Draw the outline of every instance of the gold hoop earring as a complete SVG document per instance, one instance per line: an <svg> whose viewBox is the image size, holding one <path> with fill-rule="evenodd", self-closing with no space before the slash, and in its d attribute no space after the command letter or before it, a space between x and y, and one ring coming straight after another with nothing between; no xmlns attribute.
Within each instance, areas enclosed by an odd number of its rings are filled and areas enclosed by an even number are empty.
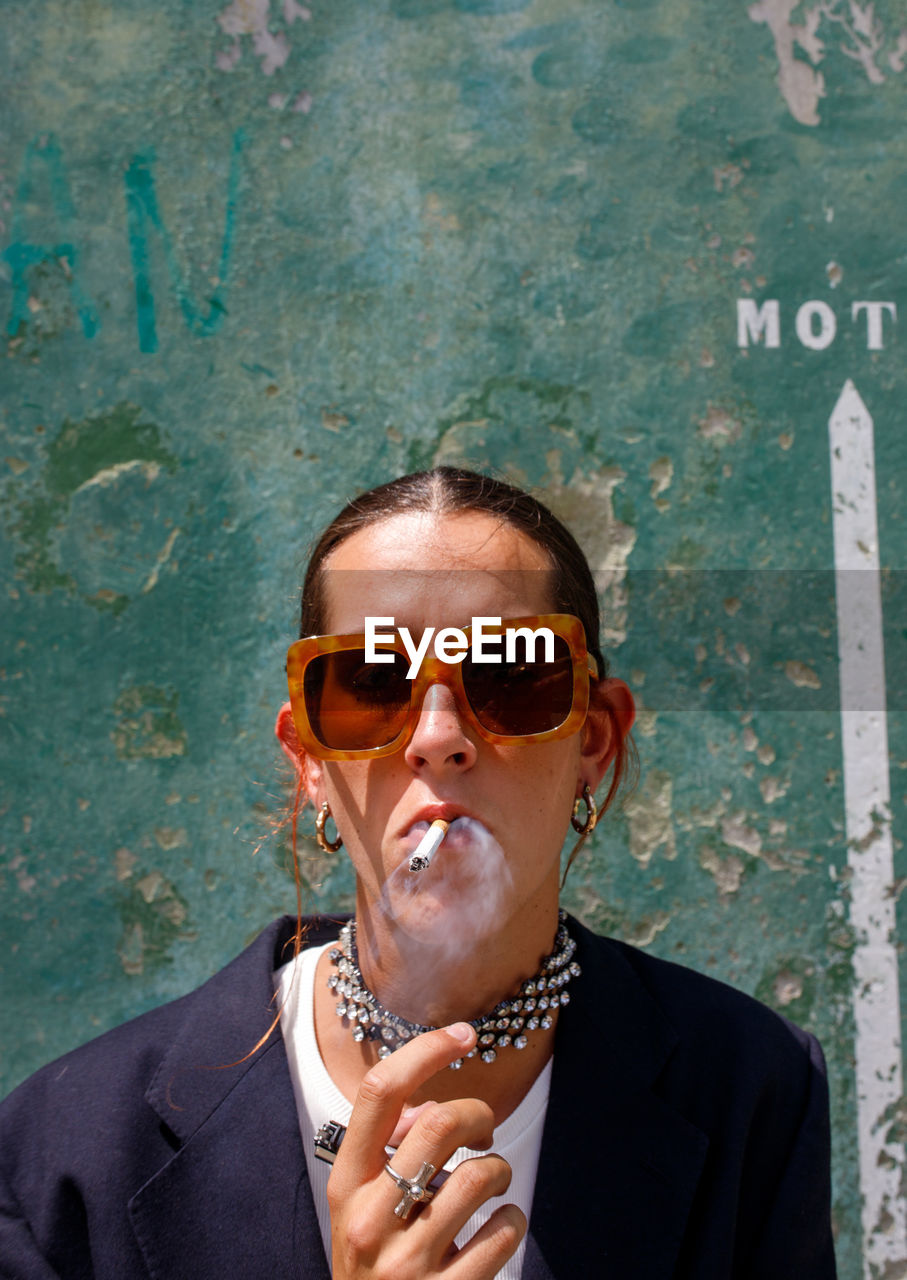
<svg viewBox="0 0 907 1280"><path fill-rule="evenodd" d="M572 828L583 838L593 831L598 821L598 809L590 787L587 783L583 788L582 796L574 801L571 819ZM580 803L585 803L586 809L585 819L581 822L578 818Z"/></svg>
<svg viewBox="0 0 907 1280"><path fill-rule="evenodd" d="M326 821L332 816L328 802L324 802L315 820L315 833L318 844L325 853L336 853L342 846L343 842L338 830L337 838L333 841L328 840L325 833Z"/></svg>

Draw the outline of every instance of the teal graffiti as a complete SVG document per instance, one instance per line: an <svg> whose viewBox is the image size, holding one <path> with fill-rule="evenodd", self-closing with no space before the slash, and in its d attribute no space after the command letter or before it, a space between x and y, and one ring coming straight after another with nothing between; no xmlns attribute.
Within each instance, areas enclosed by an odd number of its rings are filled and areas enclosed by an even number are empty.
<svg viewBox="0 0 907 1280"><path fill-rule="evenodd" d="M93 338L100 326L100 319L94 306L78 282L79 255L74 241L68 237L75 213L63 164L60 147L53 135L42 135L27 145L18 184L11 226L11 242L2 255L10 268L13 297L6 328L8 335L15 336L29 321L29 277L33 269L49 259L62 265L85 337ZM49 185L51 203L60 230L65 238L51 243L32 241L27 238L25 225L27 208L34 203L35 169L39 161L43 164Z"/></svg>
<svg viewBox="0 0 907 1280"><path fill-rule="evenodd" d="M193 333L208 337L219 329L226 313L226 286L232 253L237 202L240 179L240 155L245 139L241 129L233 137L223 236L216 290L207 300L205 313L190 294L177 258L172 237L161 215L156 194L154 172L155 154L153 150L135 156L124 173L128 233L135 287L139 348L144 352L155 352L158 346L154 297L150 277L149 233L153 229L159 236L170 281L186 324Z"/></svg>

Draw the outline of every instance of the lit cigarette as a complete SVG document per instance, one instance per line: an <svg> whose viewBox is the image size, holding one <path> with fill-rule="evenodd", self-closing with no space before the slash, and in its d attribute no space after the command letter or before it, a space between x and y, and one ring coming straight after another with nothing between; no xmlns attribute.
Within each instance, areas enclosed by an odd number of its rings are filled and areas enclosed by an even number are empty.
<svg viewBox="0 0 907 1280"><path fill-rule="evenodd" d="M436 819L429 827L419 844L411 856L409 862L409 870L414 873L427 869L446 835L450 822L443 819Z"/></svg>

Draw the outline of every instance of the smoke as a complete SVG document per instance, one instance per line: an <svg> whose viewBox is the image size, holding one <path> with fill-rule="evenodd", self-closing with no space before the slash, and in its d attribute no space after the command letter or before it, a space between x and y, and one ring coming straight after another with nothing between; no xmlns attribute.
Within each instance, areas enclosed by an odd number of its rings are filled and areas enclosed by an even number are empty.
<svg viewBox="0 0 907 1280"><path fill-rule="evenodd" d="M429 866L418 874L408 871L410 849L387 881L379 906L392 923L405 974L400 989L410 1006L428 1009L443 995L449 996L449 972L465 952L474 951L495 931L512 886L512 875L502 847L482 823L469 816L456 817ZM424 821L415 824L409 834L414 849L430 825Z"/></svg>

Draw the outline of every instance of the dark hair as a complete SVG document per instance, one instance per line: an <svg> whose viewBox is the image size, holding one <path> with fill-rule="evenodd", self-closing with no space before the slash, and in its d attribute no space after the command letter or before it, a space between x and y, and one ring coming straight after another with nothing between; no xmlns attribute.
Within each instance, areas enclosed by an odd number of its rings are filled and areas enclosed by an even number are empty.
<svg viewBox="0 0 907 1280"><path fill-rule="evenodd" d="M430 470L405 475L370 490L353 499L326 527L311 554L302 590L300 636L319 634L325 632L324 567L330 555L344 540L358 530L403 513L422 511L439 515L473 511L487 513L523 532L545 551L552 563L554 610L574 614L583 622L589 652L595 659L601 679L607 676L608 668L599 641L600 617L595 581L583 551L566 526L538 499L505 481L458 467L440 466ZM613 734L617 742L611 782L602 809L608 807L636 756L632 740L623 733L618 719L606 701Z"/></svg>

